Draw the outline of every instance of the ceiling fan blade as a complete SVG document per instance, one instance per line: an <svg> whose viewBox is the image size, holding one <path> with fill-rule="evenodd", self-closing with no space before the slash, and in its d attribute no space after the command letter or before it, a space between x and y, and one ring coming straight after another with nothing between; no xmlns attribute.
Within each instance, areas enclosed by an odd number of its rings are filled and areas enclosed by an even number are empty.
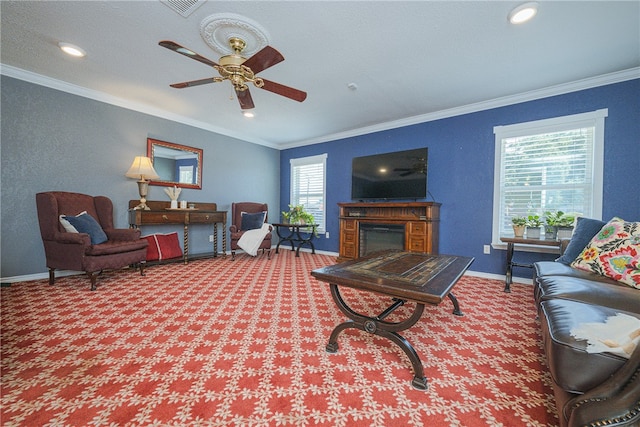
<svg viewBox="0 0 640 427"><path fill-rule="evenodd" d="M243 110L249 109L253 109L255 106L252 99L249 89L246 89L242 91L236 89L236 94L240 105Z"/></svg>
<svg viewBox="0 0 640 427"><path fill-rule="evenodd" d="M174 88L178 88L180 89L195 86L206 84L215 82L214 81L212 77L198 80L177 83L169 85Z"/></svg>
<svg viewBox="0 0 640 427"><path fill-rule="evenodd" d="M307 97L307 93L303 91L290 87L264 79L263 78L264 84L263 89L280 95L294 100L299 102L303 102Z"/></svg>
<svg viewBox="0 0 640 427"><path fill-rule="evenodd" d="M160 41L159 45L168 49L176 52L192 59L194 59L209 66L213 67L219 65L214 62L206 58L201 56L195 52L176 43L172 41Z"/></svg>
<svg viewBox="0 0 640 427"><path fill-rule="evenodd" d="M269 46L265 47L244 62L243 65L251 69L254 74L256 74L280 62L284 61L284 57L275 49Z"/></svg>

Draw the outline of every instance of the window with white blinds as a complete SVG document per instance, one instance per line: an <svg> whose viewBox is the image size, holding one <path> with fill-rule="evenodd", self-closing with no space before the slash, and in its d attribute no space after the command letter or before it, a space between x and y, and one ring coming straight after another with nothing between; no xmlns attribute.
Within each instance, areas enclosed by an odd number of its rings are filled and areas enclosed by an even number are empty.
<svg viewBox="0 0 640 427"><path fill-rule="evenodd" d="M313 215L316 223L319 224L317 230L320 233L324 233L326 229L325 212L325 199L326 164L327 154L294 159L290 160L291 171L290 196L290 204L294 206L300 205L304 206L305 210Z"/></svg>
<svg viewBox="0 0 640 427"><path fill-rule="evenodd" d="M526 216L537 213L542 219L545 211L561 211L593 218L601 218L602 210L604 123L607 113L606 109L593 112L507 126L498 126L494 128L496 149L493 226L493 244L500 244L499 237L513 234L511 218L515 216Z"/></svg>

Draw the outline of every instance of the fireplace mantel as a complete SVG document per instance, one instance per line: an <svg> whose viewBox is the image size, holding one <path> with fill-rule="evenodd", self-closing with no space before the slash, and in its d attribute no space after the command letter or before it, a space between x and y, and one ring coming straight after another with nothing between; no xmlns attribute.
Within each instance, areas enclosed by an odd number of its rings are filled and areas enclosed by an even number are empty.
<svg viewBox="0 0 640 427"><path fill-rule="evenodd" d="M378 203L358 202L356 203L338 203L340 214L340 244L338 261L357 259L360 255L360 224L379 224L400 225L404 226L404 251L421 252L438 254L439 232L439 219L440 203L430 202L384 202Z"/></svg>

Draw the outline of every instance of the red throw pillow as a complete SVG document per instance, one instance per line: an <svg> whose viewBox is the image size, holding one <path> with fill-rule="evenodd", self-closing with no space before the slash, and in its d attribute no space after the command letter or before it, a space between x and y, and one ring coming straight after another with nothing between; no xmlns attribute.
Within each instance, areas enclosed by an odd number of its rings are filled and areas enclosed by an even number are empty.
<svg viewBox="0 0 640 427"><path fill-rule="evenodd" d="M146 236L142 236L140 237L148 241L146 260L149 261L154 261L159 260L159 253L157 243L154 235L150 235Z"/></svg>
<svg viewBox="0 0 640 427"><path fill-rule="evenodd" d="M152 261L168 259L182 257L183 253L179 243L177 232L165 234L155 234L141 237L148 241L146 261Z"/></svg>
<svg viewBox="0 0 640 427"><path fill-rule="evenodd" d="M157 242L158 251L160 260L167 259L182 257L183 253L178 240L178 235L176 231L172 233L164 234L156 234L154 235Z"/></svg>

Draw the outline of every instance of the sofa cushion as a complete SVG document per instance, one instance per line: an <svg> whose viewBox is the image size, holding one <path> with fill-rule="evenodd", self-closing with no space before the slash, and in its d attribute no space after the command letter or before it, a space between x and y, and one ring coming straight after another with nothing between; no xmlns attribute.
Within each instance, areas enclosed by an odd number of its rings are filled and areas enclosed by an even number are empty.
<svg viewBox="0 0 640 427"><path fill-rule="evenodd" d="M97 245L106 242L108 239L99 223L90 215L85 212L80 214L77 216L64 216L64 219L70 223L79 233L85 233L89 234L92 245Z"/></svg>
<svg viewBox="0 0 640 427"><path fill-rule="evenodd" d="M628 222L616 217L610 221L595 235L577 258L572 262L571 266L582 270L589 271L606 276L636 288L640 289L640 222Z"/></svg>
<svg viewBox="0 0 640 427"><path fill-rule="evenodd" d="M591 240L602 228L606 223L602 221L590 218L578 217L576 225L569 244L562 255L555 260L564 264L569 265L576 259Z"/></svg>
<svg viewBox="0 0 640 427"><path fill-rule="evenodd" d="M573 268L560 262L548 261L539 261L534 263L534 273L533 277L534 291L534 297L536 301L539 301L540 289L540 278L548 276L564 276L581 278L592 281L608 283L620 285L619 282L604 276Z"/></svg>
<svg viewBox="0 0 640 427"><path fill-rule="evenodd" d="M584 270L577 269L562 263L551 261L539 261L534 264L534 271L535 277L552 276L566 276L582 278L594 281L609 283L619 284L618 282L610 278Z"/></svg>
<svg viewBox="0 0 640 427"><path fill-rule="evenodd" d="M620 310L574 301L562 299L543 300L540 306L540 316L545 352L550 373L554 382L563 390L574 393L583 393L606 381L612 374L623 366L627 359L611 353L586 353L588 343L586 340L578 340L571 336L571 330L585 323L599 322L603 323L608 317L616 315ZM640 314L626 313L640 319Z"/></svg>
<svg viewBox="0 0 640 427"><path fill-rule="evenodd" d="M582 278L567 276L543 276L538 279L538 283L537 292L535 298L538 305L542 301L554 298L558 298L582 302L635 313L640 314L640 292L634 289L614 281L608 283L589 280Z"/></svg>

